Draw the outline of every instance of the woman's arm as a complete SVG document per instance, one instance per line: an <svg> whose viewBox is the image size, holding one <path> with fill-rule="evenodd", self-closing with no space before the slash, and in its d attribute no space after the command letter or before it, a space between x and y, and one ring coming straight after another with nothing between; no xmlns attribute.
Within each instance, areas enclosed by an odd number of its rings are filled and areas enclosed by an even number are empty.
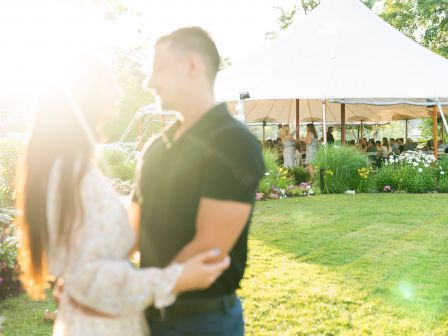
<svg viewBox="0 0 448 336"><path fill-rule="evenodd" d="M311 133L307 133L306 139L305 142L307 145L311 144Z"/></svg>

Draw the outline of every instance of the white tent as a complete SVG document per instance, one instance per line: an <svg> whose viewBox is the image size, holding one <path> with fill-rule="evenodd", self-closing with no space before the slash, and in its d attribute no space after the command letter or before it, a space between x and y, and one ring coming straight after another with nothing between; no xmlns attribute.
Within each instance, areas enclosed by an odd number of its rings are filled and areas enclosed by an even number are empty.
<svg viewBox="0 0 448 336"><path fill-rule="evenodd" d="M448 105L448 60L424 48L401 33L382 20L358 0L326 0L307 16L298 18L285 32L275 39L267 42L252 54L219 73L216 85L216 95L219 101L236 102L241 92L249 92L251 98L245 101L245 120L250 122L268 119L280 122L296 122L296 114L301 122L316 121L381 121L423 118L433 115L433 108L427 108L438 102L442 105ZM322 112L322 100L326 101L326 113ZM341 117L341 110L345 107L345 118ZM231 111L236 103L230 103Z"/></svg>

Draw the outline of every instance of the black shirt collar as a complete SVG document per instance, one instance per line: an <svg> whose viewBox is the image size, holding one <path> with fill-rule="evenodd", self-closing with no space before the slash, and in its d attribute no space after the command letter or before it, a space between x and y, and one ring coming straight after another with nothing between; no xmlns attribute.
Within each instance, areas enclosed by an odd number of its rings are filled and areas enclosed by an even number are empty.
<svg viewBox="0 0 448 336"><path fill-rule="evenodd" d="M208 112L201 117L193 126L188 129L182 137L187 134L195 136L199 136L205 132L212 130L213 127L220 124L222 120L226 115L229 116L229 114L226 103L220 103L211 108ZM161 134L162 139L169 150L173 145L173 141L172 141L174 134L179 127L181 122L182 121L177 120L172 126L167 129L162 131Z"/></svg>

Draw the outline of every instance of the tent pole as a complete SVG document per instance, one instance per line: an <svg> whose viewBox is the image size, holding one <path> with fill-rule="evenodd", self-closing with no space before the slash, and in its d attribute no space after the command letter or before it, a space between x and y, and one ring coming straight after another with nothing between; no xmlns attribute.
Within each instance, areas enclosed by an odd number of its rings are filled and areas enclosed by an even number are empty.
<svg viewBox="0 0 448 336"><path fill-rule="evenodd" d="M300 124L300 99L296 99L296 131L297 129L296 135L296 139L299 140L300 138L300 128L299 130Z"/></svg>
<svg viewBox="0 0 448 336"><path fill-rule="evenodd" d="M325 144L327 143L326 126L326 100L322 100L322 111L323 129L323 143Z"/></svg>
<svg viewBox="0 0 448 336"><path fill-rule="evenodd" d="M341 143L344 144L346 143L346 127L345 108L345 104L341 104Z"/></svg>
<svg viewBox="0 0 448 336"><path fill-rule="evenodd" d="M406 118L405 123L405 138L407 141L408 135L408 121Z"/></svg>
<svg viewBox="0 0 448 336"><path fill-rule="evenodd" d="M361 119L361 133L360 131L361 134L360 139L364 138L363 137L363 122Z"/></svg>
<svg viewBox="0 0 448 336"><path fill-rule="evenodd" d="M437 130L437 106L433 106L433 112L432 116L433 120L433 142L434 156L437 160L438 155Z"/></svg>

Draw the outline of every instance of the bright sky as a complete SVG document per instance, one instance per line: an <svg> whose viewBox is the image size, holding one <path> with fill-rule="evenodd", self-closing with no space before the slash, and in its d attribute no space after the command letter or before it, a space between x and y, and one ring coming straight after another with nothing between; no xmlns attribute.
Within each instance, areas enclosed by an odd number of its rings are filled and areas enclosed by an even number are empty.
<svg viewBox="0 0 448 336"><path fill-rule="evenodd" d="M126 15L112 25L101 22L98 14L90 8L88 12L79 9L77 4L81 1L29 0L1 0L0 5L0 93L23 90L32 87L48 74L58 60L54 56L70 50L85 42L85 36L94 41L101 40L104 46L114 45L123 46L139 44L145 40L152 44L159 36L183 26L198 25L207 30L214 38L223 57L230 57L233 62L242 57L264 42L265 32L278 29L276 19L281 12L273 7L280 5L286 9L291 9L297 0L156 0L147 1L139 0L120 1L141 12L141 17ZM83 2L101 4L102 0L86 0ZM142 28L142 34L136 33L138 27Z"/></svg>

